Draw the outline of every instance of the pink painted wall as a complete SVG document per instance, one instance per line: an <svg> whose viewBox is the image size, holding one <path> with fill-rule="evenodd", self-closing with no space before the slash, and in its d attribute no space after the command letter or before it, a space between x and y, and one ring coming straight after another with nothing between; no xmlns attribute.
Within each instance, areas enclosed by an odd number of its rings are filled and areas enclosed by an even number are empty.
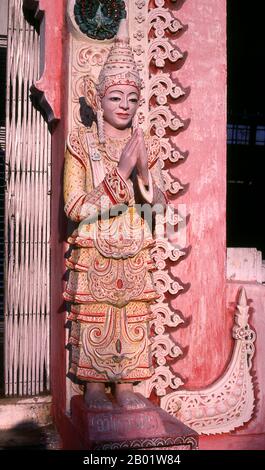
<svg viewBox="0 0 265 470"><path fill-rule="evenodd" d="M181 312L185 318L190 317L190 326L179 329L174 333L174 338L180 345L188 348L185 357L179 360L172 368L184 378L186 388L197 388L204 387L212 382L220 375L229 356L230 346L230 339L227 332L231 323L226 319L225 306L226 210L226 4L225 0L202 0L198 1L186 0L181 8L176 11L176 17L189 28L177 39L176 44L183 52L187 51L187 59L180 69L175 72L175 76L184 88L189 86L191 90L187 99L175 106L176 113L183 119L190 119L190 125L175 138L176 144L181 151L190 151L186 161L176 167L172 173L184 184L190 183L189 190L175 200L175 204L185 204L190 218L187 228L187 246L191 246L191 251L187 258L173 268L173 272L184 284L191 283L188 291L174 299L172 306Z"/></svg>

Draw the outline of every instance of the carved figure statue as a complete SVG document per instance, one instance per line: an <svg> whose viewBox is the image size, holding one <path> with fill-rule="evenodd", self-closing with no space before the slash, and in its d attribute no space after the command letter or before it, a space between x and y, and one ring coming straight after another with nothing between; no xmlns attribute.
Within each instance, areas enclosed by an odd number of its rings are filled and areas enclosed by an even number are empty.
<svg viewBox="0 0 265 470"><path fill-rule="evenodd" d="M147 217L139 209L135 202L147 203L147 208L157 203L165 205L166 201L159 159L160 149L159 139L137 128L137 109L140 101L141 83L129 42L126 23L123 19L106 61L98 77L96 97L87 87L87 99L97 115L97 125L95 121L90 128L82 127L73 130L69 135L65 161L64 190L66 216L79 224L68 240L71 248L66 264L69 269L69 276L64 294L64 299L70 303L69 319L72 323L70 338L72 349L70 371L86 383L85 400L88 408L111 409L114 405L105 392L105 384L113 383L115 387L114 396L117 404L128 409L141 408L146 405L133 391L133 384L148 378L153 374L150 346L150 321L152 317L150 306L158 296L153 283L152 272L156 268L149 251L154 244L153 230Z"/></svg>

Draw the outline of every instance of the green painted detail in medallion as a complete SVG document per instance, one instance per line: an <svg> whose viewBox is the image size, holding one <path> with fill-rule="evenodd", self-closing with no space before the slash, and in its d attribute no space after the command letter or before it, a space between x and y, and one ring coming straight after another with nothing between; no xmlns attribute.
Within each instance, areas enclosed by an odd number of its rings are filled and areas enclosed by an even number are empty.
<svg viewBox="0 0 265 470"><path fill-rule="evenodd" d="M117 33L119 25L121 19L126 18L126 10L124 0L76 0L74 10L75 20L79 27L82 33L93 39L103 40L113 38Z"/></svg>

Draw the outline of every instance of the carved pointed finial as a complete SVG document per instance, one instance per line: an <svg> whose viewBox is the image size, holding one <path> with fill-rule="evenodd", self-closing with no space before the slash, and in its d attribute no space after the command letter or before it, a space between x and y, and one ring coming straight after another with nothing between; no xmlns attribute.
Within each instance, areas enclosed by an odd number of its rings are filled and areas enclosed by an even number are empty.
<svg viewBox="0 0 265 470"><path fill-rule="evenodd" d="M242 287L240 291L238 302L238 305L242 307L247 307L248 303L247 305L247 297L246 292L244 287Z"/></svg>
<svg viewBox="0 0 265 470"><path fill-rule="evenodd" d="M238 337L242 336L242 331L240 331L240 328L245 328L248 322L248 315L249 309L246 292L244 287L241 287L235 314L235 325L233 328L233 337L237 339L238 339Z"/></svg>

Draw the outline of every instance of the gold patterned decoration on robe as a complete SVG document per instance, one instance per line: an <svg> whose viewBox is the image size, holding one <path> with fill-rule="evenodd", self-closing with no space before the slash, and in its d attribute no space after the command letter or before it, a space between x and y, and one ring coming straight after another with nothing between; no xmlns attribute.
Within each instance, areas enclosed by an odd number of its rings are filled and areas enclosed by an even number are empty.
<svg viewBox="0 0 265 470"><path fill-rule="evenodd" d="M154 243L150 227L143 217L135 210L133 184L129 181L124 181L117 169L120 154L126 142L114 142L112 138L103 145L99 143L95 125L90 129L80 128L69 135L65 161L64 188L65 210L67 217L80 224L68 239L70 250L66 263L69 274L63 298L70 303L69 319L72 323L70 341L72 347L70 371L84 381L121 382L132 382L142 380L151 376L153 372L150 350L150 339L149 324L152 317L149 305L159 297L153 285L152 273L156 268L150 254L150 249ZM152 176L154 195L165 203L158 157L160 149L157 137L149 137L146 142L148 153L149 168ZM118 216L108 217L109 209L117 211ZM117 209L123 204L121 214Z"/></svg>

